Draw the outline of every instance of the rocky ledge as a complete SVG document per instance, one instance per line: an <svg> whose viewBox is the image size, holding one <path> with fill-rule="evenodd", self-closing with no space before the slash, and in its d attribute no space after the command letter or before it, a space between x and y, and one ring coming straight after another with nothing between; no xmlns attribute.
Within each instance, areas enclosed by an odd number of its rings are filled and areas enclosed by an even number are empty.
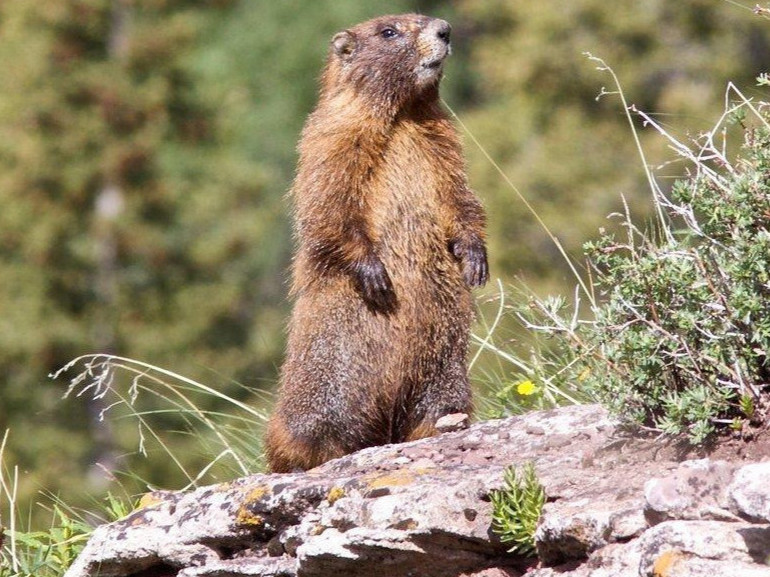
<svg viewBox="0 0 770 577"><path fill-rule="evenodd" d="M308 576L530 577L733 576L749 577L770 576L770 462L760 450L754 460L739 446L697 455L686 448L622 432L598 406L578 406L475 424L468 429L410 443L366 449L303 474L257 475L184 493L164 493L125 518L97 529L66 577L185 577ZM501 487L505 467L533 462L548 497L537 533L538 560L511 555L491 530L490 490Z"/></svg>

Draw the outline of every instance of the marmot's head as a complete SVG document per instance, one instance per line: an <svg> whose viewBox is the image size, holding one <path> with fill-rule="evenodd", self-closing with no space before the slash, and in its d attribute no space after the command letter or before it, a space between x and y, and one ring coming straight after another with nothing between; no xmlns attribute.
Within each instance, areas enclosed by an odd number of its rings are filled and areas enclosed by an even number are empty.
<svg viewBox="0 0 770 577"><path fill-rule="evenodd" d="M357 97L363 97L378 107L385 106L394 112L417 98L432 93L433 98L442 74L444 61L450 53L450 25L443 20L415 14L378 17L336 34L332 40L323 83L326 94L333 94L352 89Z"/></svg>

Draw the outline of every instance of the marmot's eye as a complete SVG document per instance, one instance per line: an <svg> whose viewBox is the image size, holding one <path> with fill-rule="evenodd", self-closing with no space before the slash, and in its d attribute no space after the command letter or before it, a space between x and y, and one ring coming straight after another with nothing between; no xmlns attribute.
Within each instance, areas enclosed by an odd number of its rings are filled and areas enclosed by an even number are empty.
<svg viewBox="0 0 770 577"><path fill-rule="evenodd" d="M390 39L395 37L398 36L398 32L395 29L391 28L384 28L380 33L381 36L386 39Z"/></svg>

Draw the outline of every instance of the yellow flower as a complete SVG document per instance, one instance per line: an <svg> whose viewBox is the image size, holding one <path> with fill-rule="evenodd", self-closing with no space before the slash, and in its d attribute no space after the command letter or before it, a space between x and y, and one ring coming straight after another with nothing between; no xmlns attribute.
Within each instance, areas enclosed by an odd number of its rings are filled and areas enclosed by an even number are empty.
<svg viewBox="0 0 770 577"><path fill-rule="evenodd" d="M517 392L521 395L528 396L533 394L539 390L534 383L530 380L526 380L521 382L517 386Z"/></svg>

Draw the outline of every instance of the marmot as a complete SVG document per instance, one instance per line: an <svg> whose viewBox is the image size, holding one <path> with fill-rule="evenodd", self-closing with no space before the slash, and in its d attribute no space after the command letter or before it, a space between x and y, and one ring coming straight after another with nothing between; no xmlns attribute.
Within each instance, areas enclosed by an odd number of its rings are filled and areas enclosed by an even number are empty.
<svg viewBox="0 0 770 577"><path fill-rule="evenodd" d="M484 211L468 185L459 137L440 104L438 88L444 61L450 52L450 25L443 20L412 14L375 18L333 36L318 101L301 134L297 175L290 195L294 203L296 250L293 263L291 296L295 299L277 404L268 426L265 449L272 472L304 470L365 447L407 441L435 434L435 421L446 414L472 411L466 363L470 325L475 314L470 289L488 281Z"/></svg>

